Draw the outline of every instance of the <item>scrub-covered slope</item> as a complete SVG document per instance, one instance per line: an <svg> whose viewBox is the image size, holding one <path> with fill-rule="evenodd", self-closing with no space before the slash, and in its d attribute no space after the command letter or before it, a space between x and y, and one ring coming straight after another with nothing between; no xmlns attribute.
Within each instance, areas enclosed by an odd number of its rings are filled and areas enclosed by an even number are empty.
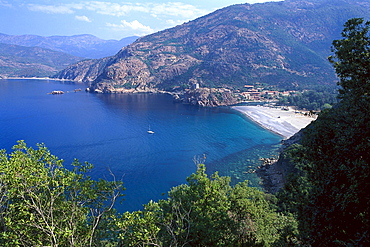
<svg viewBox="0 0 370 247"><path fill-rule="evenodd" d="M326 58L330 55L331 42L338 37L346 20L353 17L369 17L370 1L344 0L287 0L283 2L275 2L260 4L241 4L224 8L190 22L144 37L125 47L114 56L103 60L90 60L71 66L57 74L57 78L89 82L91 91L110 93L128 91L150 91L163 90L170 91L188 88L198 84L202 87L239 88L246 84L262 84L276 86L283 89L314 88L318 86L334 86L336 79L334 71Z"/></svg>

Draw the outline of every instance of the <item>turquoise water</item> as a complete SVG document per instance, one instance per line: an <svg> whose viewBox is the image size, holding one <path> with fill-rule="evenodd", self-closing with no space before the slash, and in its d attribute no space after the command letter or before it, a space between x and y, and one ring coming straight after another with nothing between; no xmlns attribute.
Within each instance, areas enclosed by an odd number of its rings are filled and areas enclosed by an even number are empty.
<svg viewBox="0 0 370 247"><path fill-rule="evenodd" d="M258 185L258 177L248 171L261 163L257 159L275 155L281 139L282 138L263 129L246 118L241 114L228 108L204 108L174 103L169 95L138 94L132 95L114 94L110 95L85 93L83 84L42 80L0 80L0 148L5 149L9 152L17 140L25 140L30 147L43 142L53 154L65 160L66 167L76 158L82 162L87 161L95 165L91 175L95 178L101 177L109 179L109 169L119 178L122 177L126 188L124 201L119 210L137 210L150 200L166 199L164 194L172 187L186 182L186 178L195 171L194 157L206 158L205 162L209 174L218 171L220 175L231 176L233 182L249 179L253 187ZM70 91L62 95L49 95L54 90ZM154 134L147 134L148 127L154 131ZM78 88L82 88L81 92L72 92Z"/></svg>

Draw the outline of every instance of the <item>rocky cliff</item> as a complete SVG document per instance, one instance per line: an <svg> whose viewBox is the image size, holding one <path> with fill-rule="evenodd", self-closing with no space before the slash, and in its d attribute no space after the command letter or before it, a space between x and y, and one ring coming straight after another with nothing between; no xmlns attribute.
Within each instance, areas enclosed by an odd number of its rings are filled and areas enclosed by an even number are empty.
<svg viewBox="0 0 370 247"><path fill-rule="evenodd" d="M231 105L239 103L241 101L231 90L223 88L199 88L195 89L186 90L179 94L174 94L174 100L180 102L187 104L196 105L207 107L211 107Z"/></svg>
<svg viewBox="0 0 370 247"><path fill-rule="evenodd" d="M286 0L282 2L275 2L260 4L243 4L230 6L179 26L143 37L124 48L113 57L96 60L87 60L71 66L57 74L56 78L88 82L90 91L112 93L132 91L142 92L169 91L180 91L199 84L201 88L225 88L232 89L239 88L246 84L270 86L286 89L296 89L313 88L319 86L334 86L336 79L332 67L326 59L330 54L331 41L339 37L345 20L354 17L370 17L370 1L342 0ZM192 95L183 97L194 103L194 98L201 104L212 104L210 98L217 97L213 94L202 93L208 100L195 97L196 91Z"/></svg>

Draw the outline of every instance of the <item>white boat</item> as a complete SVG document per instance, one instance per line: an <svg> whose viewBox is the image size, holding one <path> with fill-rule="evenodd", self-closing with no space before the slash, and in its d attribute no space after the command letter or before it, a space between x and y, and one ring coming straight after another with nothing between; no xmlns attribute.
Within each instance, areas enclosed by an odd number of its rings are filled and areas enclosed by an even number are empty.
<svg viewBox="0 0 370 247"><path fill-rule="evenodd" d="M150 129L150 125L149 128L147 132L147 133L152 134L156 133Z"/></svg>

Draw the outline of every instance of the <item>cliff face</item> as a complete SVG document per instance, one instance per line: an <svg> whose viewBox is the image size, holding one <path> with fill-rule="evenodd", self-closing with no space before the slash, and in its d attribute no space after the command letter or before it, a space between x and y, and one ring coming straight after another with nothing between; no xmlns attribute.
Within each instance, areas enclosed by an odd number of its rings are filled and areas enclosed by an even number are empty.
<svg viewBox="0 0 370 247"><path fill-rule="evenodd" d="M222 88L197 88L199 89L187 90L185 93L178 97L174 97L179 101L187 104L203 106L207 107L211 107L231 105L238 103L239 101L237 97L235 97L231 90L226 89Z"/></svg>
<svg viewBox="0 0 370 247"><path fill-rule="evenodd" d="M257 84L271 85L286 89L311 88L319 85L334 86L336 79L332 67L326 59L330 54L331 40L338 38L346 20L355 16L369 17L369 0L359 2L354 0L312 0L308 1L286 0L285 1L251 5L247 4L233 5L179 26L140 38L132 44L124 48L114 56L100 60L87 60L71 66L56 75L57 78L89 82L91 91L111 93L131 91L150 92L160 90L171 91L188 88L198 83L202 88L239 88L246 84Z"/></svg>

